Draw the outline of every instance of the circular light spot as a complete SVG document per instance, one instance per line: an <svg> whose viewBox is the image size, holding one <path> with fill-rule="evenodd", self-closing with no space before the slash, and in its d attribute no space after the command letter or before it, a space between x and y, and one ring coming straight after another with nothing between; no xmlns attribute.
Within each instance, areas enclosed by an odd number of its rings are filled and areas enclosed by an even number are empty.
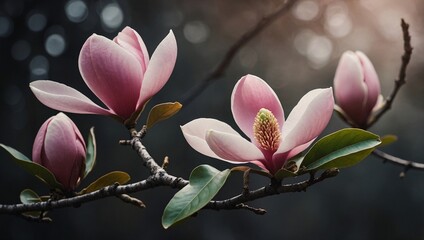
<svg viewBox="0 0 424 240"><path fill-rule="evenodd" d="M15 60L20 61L25 60L29 55L31 51L31 48L28 42L24 40L18 40L18 41L14 43L11 49L11 54L12 56Z"/></svg>
<svg viewBox="0 0 424 240"><path fill-rule="evenodd" d="M351 32L352 28L352 22L349 16L347 6L343 3L342 2L335 4L331 5L326 9L325 16L325 28L332 36L337 37L343 37L347 35Z"/></svg>
<svg viewBox="0 0 424 240"><path fill-rule="evenodd" d="M46 57L45 57L41 55L37 55L31 60L29 66L31 74L37 77L43 77L47 76L49 69L49 63Z"/></svg>
<svg viewBox="0 0 424 240"><path fill-rule="evenodd" d="M294 39L294 46L297 51L302 55L306 55L307 53L307 48L311 40L312 39L314 38L316 34L312 31L307 29L305 30L303 30L296 35Z"/></svg>
<svg viewBox="0 0 424 240"><path fill-rule="evenodd" d="M71 22L79 23L83 21L87 18L88 14L88 9L86 3L80 0L70 0L65 6L65 11L68 18Z"/></svg>
<svg viewBox="0 0 424 240"><path fill-rule="evenodd" d="M293 11L294 16L298 19L305 21L309 21L312 20L317 17L320 9L319 8L318 4L314 1L308 0L303 0L305 1L300 1L296 6Z"/></svg>
<svg viewBox="0 0 424 240"><path fill-rule="evenodd" d="M100 15L102 23L103 23L105 27L109 30L113 30L119 28L123 22L124 18L124 16L122 10L118 4L114 3L110 3L105 6L102 10Z"/></svg>
<svg viewBox="0 0 424 240"><path fill-rule="evenodd" d="M34 13L28 18L27 23L28 28L32 31L37 32L38 32L44 29L46 25L47 21L45 15L38 13Z"/></svg>
<svg viewBox="0 0 424 240"><path fill-rule="evenodd" d="M311 67L316 68L314 69L319 69L325 66L328 62L330 58L333 48L333 46L331 42L327 37L321 36L315 36L309 43L306 53L307 59L309 60Z"/></svg>
<svg viewBox="0 0 424 240"><path fill-rule="evenodd" d="M46 39L45 44L45 48L48 54L49 54L54 57L61 55L64 51L66 46L66 44L65 40L63 36L59 34L52 34Z"/></svg>
<svg viewBox="0 0 424 240"><path fill-rule="evenodd" d="M13 23L8 17L0 16L0 37L6 37L10 35L13 29Z"/></svg>
<svg viewBox="0 0 424 240"><path fill-rule="evenodd" d="M189 42L197 44L206 41L209 36L209 29L207 25L200 21L191 21L193 22L186 23L184 27L183 32L185 37Z"/></svg>

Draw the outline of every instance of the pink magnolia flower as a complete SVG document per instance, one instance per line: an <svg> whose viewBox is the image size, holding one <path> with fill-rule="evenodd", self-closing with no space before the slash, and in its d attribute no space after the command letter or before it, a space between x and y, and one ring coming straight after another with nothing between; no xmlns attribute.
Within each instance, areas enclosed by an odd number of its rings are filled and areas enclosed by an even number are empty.
<svg viewBox="0 0 424 240"><path fill-rule="evenodd" d="M94 34L87 39L82 48L79 57L79 69L84 81L91 90L108 108L103 108L93 102L80 92L66 85L52 81L40 80L30 83L30 88L38 99L47 106L57 110L75 113L108 115L113 116L123 122L131 118L134 123L147 101L161 89L169 79L175 64L177 52L176 41L172 31L166 36L158 46L150 59L145 44L137 32L129 27L125 27L113 40Z"/></svg>
<svg viewBox="0 0 424 240"><path fill-rule="evenodd" d="M352 123L358 127L366 127L368 121L373 111L379 110L383 103L383 98L380 92L380 83L376 72L371 62L364 53L357 51L358 52L347 51L342 56L340 60L335 74L334 83L334 87L335 97L337 104L341 109L344 116Z"/></svg>
<svg viewBox="0 0 424 240"><path fill-rule="evenodd" d="M277 96L267 83L258 77L251 75L246 75L240 79L234 88L231 98L231 107L234 119L239 127L250 140L245 139L227 124L216 119L202 118L193 120L181 127L183 133L187 141L194 149L203 154L218 159L237 164L251 162L273 174L283 167L286 161L304 150L311 144L327 125L331 117L334 105L333 97L331 88L312 90L304 96L294 108L286 121L282 106Z"/></svg>
<svg viewBox="0 0 424 240"><path fill-rule="evenodd" d="M82 136L76 125L64 113L58 113L58 114L48 119L40 128L34 142L32 154L33 161L45 167L53 173L59 183L63 185L64 189L68 191L73 190L77 187L78 183L84 172L86 155L86 146Z"/></svg>

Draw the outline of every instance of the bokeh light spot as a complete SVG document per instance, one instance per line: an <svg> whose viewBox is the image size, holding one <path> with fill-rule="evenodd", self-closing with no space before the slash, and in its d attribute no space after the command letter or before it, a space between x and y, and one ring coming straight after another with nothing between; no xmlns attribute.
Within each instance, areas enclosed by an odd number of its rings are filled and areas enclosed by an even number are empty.
<svg viewBox="0 0 424 240"><path fill-rule="evenodd" d="M46 16L40 13L34 13L28 18L27 23L28 28L32 31L37 32L38 32L44 29L46 25L47 21Z"/></svg>
<svg viewBox="0 0 424 240"><path fill-rule="evenodd" d="M60 55L64 52L66 46L66 42L63 36L59 34L50 34L52 35L48 36L45 42L45 48L48 54L54 57L56 57Z"/></svg>
<svg viewBox="0 0 424 240"><path fill-rule="evenodd" d="M317 69L319 69L325 66L328 62L332 53L333 49L333 45L332 43L327 37L323 36L315 36L309 43L307 47L306 55L311 67Z"/></svg>
<svg viewBox="0 0 424 240"><path fill-rule="evenodd" d="M296 18L300 20L306 21L310 21L314 19L318 16L320 10L318 4L314 1L309 0L305 0L297 3L293 10L293 13Z"/></svg>
<svg viewBox="0 0 424 240"><path fill-rule="evenodd" d="M209 36L210 31L207 25L200 21L193 21L185 24L183 31L185 38L190 42L196 44L206 41Z"/></svg>
<svg viewBox="0 0 424 240"><path fill-rule="evenodd" d="M7 37L12 33L13 27L13 23L9 18L4 16L0 16L0 37Z"/></svg>
<svg viewBox="0 0 424 240"><path fill-rule="evenodd" d="M107 31L108 30L114 30L118 28L122 25L124 18L123 12L119 5L115 3L110 3L105 6L102 10L100 16L102 22Z"/></svg>
<svg viewBox="0 0 424 240"><path fill-rule="evenodd" d="M87 18L88 14L88 9L87 5L84 1L78 0L70 0L65 6L65 10L67 18L72 22L79 23L83 21Z"/></svg>
<svg viewBox="0 0 424 240"><path fill-rule="evenodd" d="M31 74L36 78L38 78L47 77L49 69L49 62L47 58L42 55L37 55L31 60L29 66Z"/></svg>
<svg viewBox="0 0 424 240"><path fill-rule="evenodd" d="M345 3L341 2L337 2L337 3L331 5L327 7L325 14L325 28L332 36L340 38L345 36L349 34L352 30L352 22L348 12L348 9Z"/></svg>

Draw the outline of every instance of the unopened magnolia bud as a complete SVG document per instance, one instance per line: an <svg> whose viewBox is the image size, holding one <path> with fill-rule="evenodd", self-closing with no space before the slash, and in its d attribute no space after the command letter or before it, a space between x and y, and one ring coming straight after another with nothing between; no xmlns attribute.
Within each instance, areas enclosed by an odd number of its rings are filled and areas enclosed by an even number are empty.
<svg viewBox="0 0 424 240"><path fill-rule="evenodd" d="M32 157L33 161L47 168L55 176L57 181L63 185L65 191L73 191L77 186L81 177L84 173L86 153L86 146L84 141L80 132L72 120L62 113L60 113L48 119L41 127L34 141Z"/></svg>

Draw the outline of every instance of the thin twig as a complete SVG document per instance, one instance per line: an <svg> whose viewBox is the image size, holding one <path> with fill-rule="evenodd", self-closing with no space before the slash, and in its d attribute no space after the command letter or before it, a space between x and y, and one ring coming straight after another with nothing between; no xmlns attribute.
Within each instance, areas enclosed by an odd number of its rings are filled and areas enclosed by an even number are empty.
<svg viewBox="0 0 424 240"><path fill-rule="evenodd" d="M116 196L118 197L118 198L127 203L129 203L140 208L144 208L146 207L144 203L140 200L136 198L130 196L126 194L120 194Z"/></svg>
<svg viewBox="0 0 424 240"><path fill-rule="evenodd" d="M404 174L407 170L412 169L424 171L424 163L422 163L411 161L396 157L392 155L386 153L380 150L377 149L373 151L373 155L374 155L386 161L396 165L402 166L406 168L408 168L404 172Z"/></svg>
<svg viewBox="0 0 424 240"><path fill-rule="evenodd" d="M255 208L243 203L241 203L235 206L236 209L245 209L250 211L254 213L259 215L263 215L267 213L267 211L265 209L261 208Z"/></svg>
<svg viewBox="0 0 424 240"><path fill-rule="evenodd" d="M180 102L185 106L189 104L201 93L206 89L209 84L223 76L238 51L252 39L260 33L267 27L285 13L289 10L296 0L286 0L277 10L266 16L259 21L256 26L251 29L245 33L230 47L226 53L223 58L214 70L208 74L205 78L196 85L185 94Z"/></svg>
<svg viewBox="0 0 424 240"><path fill-rule="evenodd" d="M390 109L395 98L398 92L402 85L406 84L406 70L411 58L413 47L412 49L411 42L411 37L409 31L409 24L404 21L404 19L401 19L401 26L403 34L404 48L404 53L402 56L402 60L401 65L397 79L394 80L395 84L391 94L386 98L384 105L368 124L367 123L367 128L369 128L375 123Z"/></svg>

